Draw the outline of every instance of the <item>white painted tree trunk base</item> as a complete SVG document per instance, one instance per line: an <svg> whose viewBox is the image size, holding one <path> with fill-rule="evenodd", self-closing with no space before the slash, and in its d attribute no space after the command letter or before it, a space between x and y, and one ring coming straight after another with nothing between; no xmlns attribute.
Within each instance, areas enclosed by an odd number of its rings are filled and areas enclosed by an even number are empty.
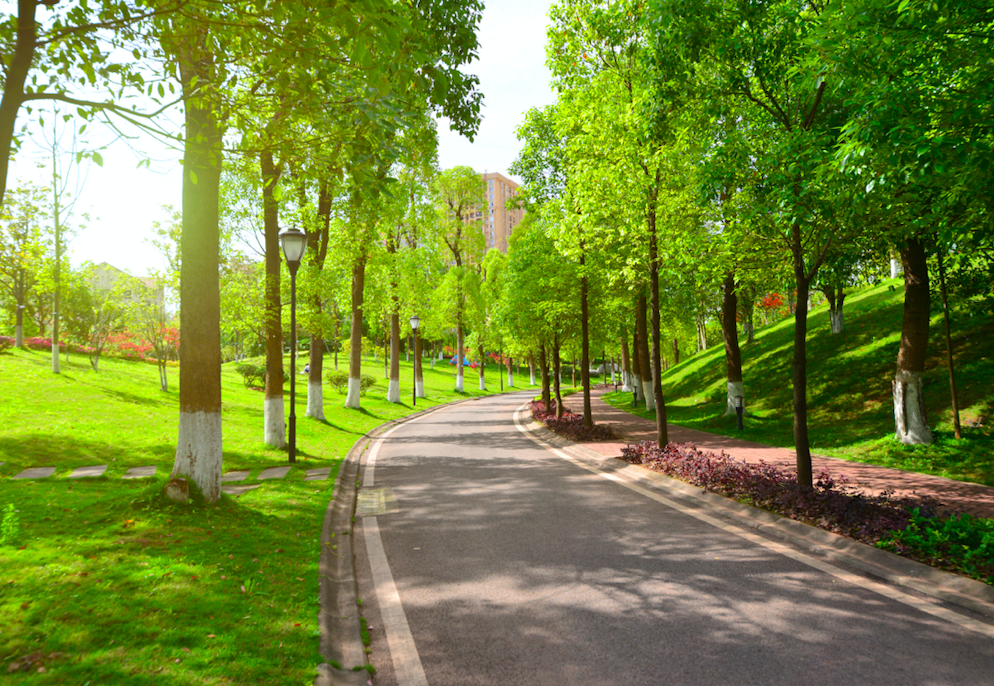
<svg viewBox="0 0 994 686"><path fill-rule="evenodd" d="M360 409L360 379L350 377L348 380L348 386L345 404L345 408Z"/></svg>
<svg viewBox="0 0 994 686"><path fill-rule="evenodd" d="M901 273L901 264L899 260L891 258L890 263L890 276L892 279L898 277Z"/></svg>
<svg viewBox="0 0 994 686"><path fill-rule="evenodd" d="M736 396L742 396L743 400L743 411L745 415L745 401L744 382L727 382L727 404L725 416L736 416L736 409L735 400Z"/></svg>
<svg viewBox="0 0 994 686"><path fill-rule="evenodd" d="M507 382L509 387L514 387L514 380L513 373L509 372L508 373Z"/></svg>
<svg viewBox="0 0 994 686"><path fill-rule="evenodd" d="M536 379L534 370L530 370L530 385L533 386L537 385L536 383Z"/></svg>
<svg viewBox="0 0 994 686"><path fill-rule="evenodd" d="M829 313L830 317L831 334L841 334L844 330L844 314L842 309L832 311L831 309Z"/></svg>
<svg viewBox="0 0 994 686"><path fill-rule="evenodd" d="M425 395L424 384L423 380L418 379L415 384L415 389L416 397L421 398L427 397Z"/></svg>
<svg viewBox="0 0 994 686"><path fill-rule="evenodd" d="M926 421L924 407L922 384L922 374L918 372L909 372L899 369L892 384L896 430L895 438L904 444L932 444L933 436Z"/></svg>
<svg viewBox="0 0 994 686"><path fill-rule="evenodd" d="M264 441L265 445L273 447L282 448L286 447L286 434L284 401L282 397L266 398L264 401Z"/></svg>
<svg viewBox="0 0 994 686"><path fill-rule="evenodd" d="M631 391L635 394L637 401L644 401L643 387L640 375L634 374L632 376L632 386Z"/></svg>
<svg viewBox="0 0 994 686"><path fill-rule="evenodd" d="M390 379L388 386L387 401L393 403L401 403L400 382L396 379Z"/></svg>
<svg viewBox="0 0 994 686"><path fill-rule="evenodd" d="M308 385L306 416L322 421L326 420L323 410L323 387L321 382L309 380Z"/></svg>
<svg viewBox="0 0 994 686"><path fill-rule="evenodd" d="M651 381L642 381L643 396L645 399L645 405L647 410L655 410L655 399Z"/></svg>
<svg viewBox="0 0 994 686"><path fill-rule="evenodd" d="M486 385L485 380L483 377L479 377L479 390L484 391L486 390Z"/></svg>
<svg viewBox="0 0 994 686"><path fill-rule="evenodd" d="M15 346L19 348L24 345L23 330L23 325L15 325Z"/></svg>
<svg viewBox="0 0 994 686"><path fill-rule="evenodd" d="M464 392L464 377L463 373L461 369L457 370L456 383L455 388L456 392Z"/></svg>
<svg viewBox="0 0 994 686"><path fill-rule="evenodd" d="M52 357L52 373L60 373L60 348L57 344L53 344L51 349Z"/></svg>
<svg viewBox="0 0 994 686"><path fill-rule="evenodd" d="M222 420L220 412L197 412L193 413L180 411L177 448L171 478L185 477L194 480L208 502L215 502L220 498L221 477L223 465L222 434Z"/></svg>

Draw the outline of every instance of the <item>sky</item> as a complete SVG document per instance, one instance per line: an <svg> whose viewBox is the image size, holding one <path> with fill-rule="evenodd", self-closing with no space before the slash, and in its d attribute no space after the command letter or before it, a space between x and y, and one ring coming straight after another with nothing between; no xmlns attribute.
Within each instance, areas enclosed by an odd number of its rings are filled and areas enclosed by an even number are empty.
<svg viewBox="0 0 994 686"><path fill-rule="evenodd" d="M165 268L165 262L150 243L156 221L168 225L171 214L163 206L181 207L181 150L146 135L128 143L119 140L109 145L110 135L103 133L102 166L86 163L73 223L79 224L82 213L90 215L85 227L72 237L68 247L71 261L76 267L86 261L109 263L139 277ZM478 33L479 59L464 70L479 76L484 99L479 132L472 143L449 129L446 120L439 120L439 165L443 169L458 165L470 166L480 172L507 172L520 147L514 132L528 110L554 102L545 60L545 30L550 0L487 0ZM33 140L25 144L11 165L7 189L26 179L48 186L51 153ZM148 158L148 168L137 165ZM28 118L22 115L19 126Z"/></svg>

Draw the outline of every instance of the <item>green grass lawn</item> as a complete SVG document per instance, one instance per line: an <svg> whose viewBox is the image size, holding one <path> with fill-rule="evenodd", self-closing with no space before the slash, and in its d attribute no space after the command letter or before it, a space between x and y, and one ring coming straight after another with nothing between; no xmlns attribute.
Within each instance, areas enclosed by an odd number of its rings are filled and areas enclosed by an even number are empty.
<svg viewBox="0 0 994 686"><path fill-rule="evenodd" d="M325 423L303 417L306 383L298 383L298 464L284 480L265 481L259 489L209 505L199 502L177 505L160 496L172 466L178 419L177 369L170 369L171 391L161 393L155 366L105 358L96 374L84 357L72 357L59 376L51 373L48 352L13 350L0 355L0 516L11 505L18 521L14 540L0 547L0 672L8 684L312 684L315 667L324 660L318 653L318 558L322 523L340 461L359 437L382 422L411 413L410 364L401 363L402 404L387 403L382 363L368 359L363 370L379 380L362 400L362 410L343 409L344 396L325 385ZM264 467L286 463L286 452L263 446L262 392L246 388L231 364L222 368L225 470L250 469L250 484ZM425 365L426 399L418 399L417 410L479 394L476 370L466 370L465 394L454 393L454 368L442 362L432 371ZM25 467L56 466L53 478L35 481L9 479ZM66 478L74 467L108 463L106 476L77 480ZM119 478L129 467L158 465L156 479L127 481ZM305 468L332 467L328 481L303 481ZM498 390L497 370L491 366L486 377L491 392ZM517 375L517 389L527 388L528 377Z"/></svg>
<svg viewBox="0 0 994 686"><path fill-rule="evenodd" d="M962 440L954 438L942 313L933 311L924 389L929 420L937 441L931 446L903 446L895 440L891 381L895 372L903 309L903 283L899 280L889 280L848 297L845 304L846 331L838 335L830 334L826 304L810 311L807 343L809 428L812 450L826 455L955 478L994 486L994 440L990 434L994 418L994 337L994 317L989 313L968 318L959 313L953 314L953 342L961 417L964 423ZM741 340L748 415L743 433L737 433L735 417L724 417L726 389L724 350L720 341L710 350L692 356L664 372L662 379L668 420L675 424L785 447L792 447L792 317L759 330L750 345ZM619 408L631 410L631 394L617 393L604 398ZM981 419L983 426L967 426Z"/></svg>

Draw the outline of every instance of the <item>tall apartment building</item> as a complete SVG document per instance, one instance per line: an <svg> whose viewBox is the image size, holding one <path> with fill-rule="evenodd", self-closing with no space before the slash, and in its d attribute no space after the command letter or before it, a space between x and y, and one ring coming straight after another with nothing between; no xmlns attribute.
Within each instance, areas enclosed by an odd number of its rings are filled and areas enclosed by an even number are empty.
<svg viewBox="0 0 994 686"><path fill-rule="evenodd" d="M485 205L474 217L483 220L482 228L488 249L495 247L505 254L508 252L509 238L515 227L523 220L524 209L510 209L505 204L518 193L519 185L507 177L496 172L482 174L485 196Z"/></svg>

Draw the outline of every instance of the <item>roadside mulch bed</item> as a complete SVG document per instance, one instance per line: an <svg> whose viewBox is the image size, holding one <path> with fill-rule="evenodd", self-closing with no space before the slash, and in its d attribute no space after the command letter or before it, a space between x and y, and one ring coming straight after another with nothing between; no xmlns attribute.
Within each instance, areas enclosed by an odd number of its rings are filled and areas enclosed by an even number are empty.
<svg viewBox="0 0 994 686"><path fill-rule="evenodd" d="M564 407L561 419L557 418L555 399L550 404L548 410L540 399L531 403L531 412L534 419L543 424L550 430L557 434L575 442L583 442L613 440L617 438L616 434L609 426L597 425L590 427L583 426L583 417L571 412Z"/></svg>

